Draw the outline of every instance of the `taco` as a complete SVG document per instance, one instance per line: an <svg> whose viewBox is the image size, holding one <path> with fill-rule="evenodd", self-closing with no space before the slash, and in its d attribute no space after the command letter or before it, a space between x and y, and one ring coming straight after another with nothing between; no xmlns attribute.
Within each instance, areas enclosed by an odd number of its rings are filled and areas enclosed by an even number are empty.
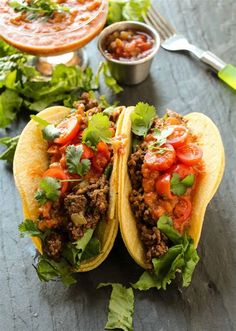
<svg viewBox="0 0 236 331"><path fill-rule="evenodd" d="M155 108L140 102L136 107L127 108L123 122L122 133L128 134L128 143L121 158L119 168L118 209L121 233L125 244L130 254L137 263L146 270L134 287L143 290L151 287L164 288L174 279L177 273L181 273L184 286L188 286L194 269L199 259L196 249L199 242L206 208L216 191L221 181L224 169L224 149L219 131L212 121L206 116L200 113L191 113L185 116L181 116L169 110L163 118L157 117Z"/></svg>
<svg viewBox="0 0 236 331"><path fill-rule="evenodd" d="M117 210L118 168L118 152L114 147L121 128L123 116L123 107L111 107L105 110L88 93L84 93L76 104L74 109L58 106L49 108L42 111L29 122L21 134L16 151L13 165L15 181L21 197L25 219L19 228L22 234L30 235L36 247L41 254L36 269L41 280L49 280L59 276L65 284L73 283L75 279L71 276L71 272L84 272L94 269L104 261L113 246L118 230Z"/></svg>

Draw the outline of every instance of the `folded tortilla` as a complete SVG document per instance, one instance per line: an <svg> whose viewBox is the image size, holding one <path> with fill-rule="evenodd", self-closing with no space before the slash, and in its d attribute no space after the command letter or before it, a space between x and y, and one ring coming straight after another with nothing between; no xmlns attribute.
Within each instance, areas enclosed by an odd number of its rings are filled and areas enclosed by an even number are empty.
<svg viewBox="0 0 236 331"><path fill-rule="evenodd" d="M15 182L21 197L23 207L24 217L33 220L37 220L39 206L37 202L34 198L35 192L38 188L44 172L48 169L49 163L47 152L48 147L47 142L43 139L40 127L35 121L31 120L24 129L20 137L15 154L13 168ZM97 257L81 262L78 272L83 272L91 270L97 267L105 260L112 248L118 231L117 208L118 174L118 154L114 152L113 170L110 179L110 193L108 219L96 231L97 236L101 244L101 252ZM37 115L50 123L57 123L61 121L70 113L70 109L65 107L58 106L45 109ZM118 119L117 126L116 135L119 135L121 131L124 113L123 111ZM42 244L40 238L31 238L39 252L42 253Z"/></svg>
<svg viewBox="0 0 236 331"><path fill-rule="evenodd" d="M183 117L187 120L187 125L191 132L198 137L198 143L203 152L203 160L205 164L205 169L206 173L201 180L196 190L192 204L192 213L190 222L189 235L193 238L195 247L197 247L200 239L206 208L208 204L214 195L221 181L223 175L225 163L224 149L220 134L218 129L209 117L201 113L194 112ZM125 244L130 254L137 263L142 267L146 269L147 265L145 261L145 251L139 236L135 218L132 211L129 201L129 196L132 188L129 176L127 164L132 146L131 117L134 107L130 107L126 109L124 117L122 130L121 134L126 134L128 138L128 142L119 163L118 205L118 213L121 233Z"/></svg>

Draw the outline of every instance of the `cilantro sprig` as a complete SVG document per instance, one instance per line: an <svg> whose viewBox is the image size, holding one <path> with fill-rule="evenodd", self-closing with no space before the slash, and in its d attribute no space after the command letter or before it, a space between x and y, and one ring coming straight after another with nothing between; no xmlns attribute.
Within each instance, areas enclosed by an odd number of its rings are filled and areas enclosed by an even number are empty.
<svg viewBox="0 0 236 331"><path fill-rule="evenodd" d="M81 159L83 152L83 145L76 146L72 145L69 145L66 150L66 162L68 169L69 173L76 174L80 175L81 176L85 175L90 169L91 165L91 161L88 159Z"/></svg>
<svg viewBox="0 0 236 331"><path fill-rule="evenodd" d="M19 139L19 136L15 136L17 137L6 137L0 138L0 144L4 145L6 148L0 155L0 160L5 160L10 164L12 164L16 147Z"/></svg>
<svg viewBox="0 0 236 331"><path fill-rule="evenodd" d="M185 177L184 179L180 180L180 178L179 174L175 173L173 173L171 181L171 192L176 195L179 196L181 196L185 194L187 190L187 188L193 186L195 180L195 176L194 174L190 174Z"/></svg>
<svg viewBox="0 0 236 331"><path fill-rule="evenodd" d="M36 19L43 16L48 17L52 16L55 12L70 12L70 8L66 6L58 4L59 3L49 0L31 0L25 1L27 0L20 1L16 0L12 0L8 2L9 6L13 8L16 12L20 12L27 13L27 19L30 20Z"/></svg>
<svg viewBox="0 0 236 331"><path fill-rule="evenodd" d="M147 133L152 124L153 121L156 115L156 110L154 106L150 106L149 104L141 102L139 102L136 106L134 111L132 112L131 116L132 128L132 132L135 134L139 136L146 136Z"/></svg>
<svg viewBox="0 0 236 331"><path fill-rule="evenodd" d="M99 114L94 114L91 118L88 123L88 127L84 130L82 138L83 143L94 148L95 148L99 141L105 141L103 142L109 143L112 136L112 132L109 130L110 126L110 122L108 116L102 113L97 113Z"/></svg>
<svg viewBox="0 0 236 331"><path fill-rule="evenodd" d="M39 189L36 191L35 198L38 202L41 205L45 204L48 200L54 201L58 200L58 199L60 195L61 184L59 180L55 178L49 177L44 177L41 181L39 185Z"/></svg>

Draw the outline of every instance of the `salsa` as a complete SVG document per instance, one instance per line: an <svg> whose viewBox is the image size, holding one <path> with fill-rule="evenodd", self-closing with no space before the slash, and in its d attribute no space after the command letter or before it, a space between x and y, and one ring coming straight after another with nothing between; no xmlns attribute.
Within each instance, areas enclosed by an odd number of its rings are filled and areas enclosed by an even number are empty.
<svg viewBox="0 0 236 331"><path fill-rule="evenodd" d="M148 55L153 47L154 43L154 39L150 35L145 32L140 31L131 29L120 31L115 31L106 38L105 43L105 52L108 57L112 59L123 61L130 60L129 61L142 59Z"/></svg>
<svg viewBox="0 0 236 331"><path fill-rule="evenodd" d="M15 5L16 1L8 1L0 0L0 30L1 37L9 43L23 51L33 54L40 55L53 55L68 52L83 46L95 37L102 29L105 23L108 10L108 0L58 0L54 2L49 0L45 0L41 8L35 8L37 1L33 0L16 0L19 5ZM47 5L45 10L45 4Z"/></svg>

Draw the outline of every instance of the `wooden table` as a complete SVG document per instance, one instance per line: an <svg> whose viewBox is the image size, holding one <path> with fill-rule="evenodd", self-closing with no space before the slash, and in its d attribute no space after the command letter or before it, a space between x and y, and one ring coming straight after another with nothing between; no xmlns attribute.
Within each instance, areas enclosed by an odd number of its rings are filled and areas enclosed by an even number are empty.
<svg viewBox="0 0 236 331"><path fill-rule="evenodd" d="M211 117L220 129L224 141L226 156L226 170L221 186L208 207L199 248L200 262L197 267L190 288L182 290L175 284L165 291L135 292L134 330L141 331L167 330L176 331L223 331L236 330L236 193L236 93L221 82L205 67L186 55L169 53L161 49L153 64L150 77L138 87L128 88L119 96L121 104L134 105L139 101L145 101L154 104L161 115L166 108L171 108L183 114L193 111L200 111ZM49 331L53 330L62 331L92 331L103 330L106 320L110 288L95 290L99 282L121 282L126 285L136 280L141 273L141 269L131 260L119 236L114 248L108 259L96 270L78 276L78 284L68 289L56 282L44 284L39 281L32 265L35 252L30 239L19 239L17 228L23 217L18 194L15 188L11 170L1 162L0 170L0 331ZM161 12L169 18L180 32L184 33L191 40L203 48L209 49L229 63L236 63L236 0L163 0L158 2ZM91 65L96 68L99 59L95 41L89 45ZM6 134L15 135L24 127L26 121L22 121ZM100 92L109 93L105 88Z"/></svg>

